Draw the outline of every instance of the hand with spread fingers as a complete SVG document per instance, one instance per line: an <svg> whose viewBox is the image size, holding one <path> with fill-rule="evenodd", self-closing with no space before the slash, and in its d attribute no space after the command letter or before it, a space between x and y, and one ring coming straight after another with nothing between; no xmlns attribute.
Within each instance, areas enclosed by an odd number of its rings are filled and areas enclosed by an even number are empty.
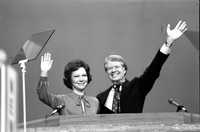
<svg viewBox="0 0 200 132"><path fill-rule="evenodd" d="M47 52L48 53L46 53L42 56L41 57L41 66L40 64L41 72L42 77L43 76L47 76L48 71L51 69L53 62L53 60L51 58L51 54Z"/></svg>
<svg viewBox="0 0 200 132"><path fill-rule="evenodd" d="M174 41L175 40L179 38L181 35L182 37L182 35L187 29L187 25L185 21L180 20L177 24L174 29L170 29L171 25L169 23L167 26L167 45L170 47Z"/></svg>

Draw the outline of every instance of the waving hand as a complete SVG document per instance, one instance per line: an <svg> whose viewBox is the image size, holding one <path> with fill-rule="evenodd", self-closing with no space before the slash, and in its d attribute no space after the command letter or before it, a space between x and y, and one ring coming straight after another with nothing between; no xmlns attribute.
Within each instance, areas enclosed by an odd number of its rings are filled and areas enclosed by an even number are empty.
<svg viewBox="0 0 200 132"><path fill-rule="evenodd" d="M41 57L41 65L40 66L41 70L41 74L46 75L47 75L48 71L51 69L53 62L53 60L51 58L51 54L47 52L48 53L46 53L42 56Z"/></svg>
<svg viewBox="0 0 200 132"><path fill-rule="evenodd" d="M187 25L185 21L180 20L177 24L174 29L170 29L171 25L169 23L167 26L167 42L170 46L172 44L170 43L174 43L172 42L177 39L181 36L182 36L182 35L187 29Z"/></svg>

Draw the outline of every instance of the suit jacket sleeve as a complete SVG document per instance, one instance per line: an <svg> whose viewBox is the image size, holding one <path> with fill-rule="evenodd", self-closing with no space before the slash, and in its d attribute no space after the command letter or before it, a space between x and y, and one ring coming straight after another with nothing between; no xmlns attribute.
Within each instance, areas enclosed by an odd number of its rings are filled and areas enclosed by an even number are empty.
<svg viewBox="0 0 200 132"><path fill-rule="evenodd" d="M146 69L142 75L140 76L139 81L140 83L139 84L141 85L140 90L142 90L142 93L146 96L147 93L152 89L153 85L158 77L159 77L161 69L164 63L168 57L169 55L164 54L161 52L159 50L151 63Z"/></svg>
<svg viewBox="0 0 200 132"><path fill-rule="evenodd" d="M60 96L59 95L55 95L51 93L49 93L47 89L48 89L48 78L46 77L40 77L40 78L36 91L37 89L37 93L40 100L47 105L54 109L59 105L62 104L62 100Z"/></svg>

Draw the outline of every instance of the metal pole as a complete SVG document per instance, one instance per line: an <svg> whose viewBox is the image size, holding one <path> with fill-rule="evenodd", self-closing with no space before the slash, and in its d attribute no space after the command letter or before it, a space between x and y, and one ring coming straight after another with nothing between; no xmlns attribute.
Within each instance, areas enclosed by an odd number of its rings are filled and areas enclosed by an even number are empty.
<svg viewBox="0 0 200 132"><path fill-rule="evenodd" d="M26 132L27 125L26 124L26 99L25 84L25 77L26 67L25 63L29 60L25 59L27 60L23 60L19 61L20 67L21 67L22 75L22 80L23 94L23 118L24 126L23 124L24 128L24 132Z"/></svg>
<svg viewBox="0 0 200 132"><path fill-rule="evenodd" d="M5 131L6 124L6 120L5 122L6 116L6 110L5 112L6 106L6 102L5 104L6 96L6 69L4 64L2 64L1 67L1 132L5 132L6 130Z"/></svg>
<svg viewBox="0 0 200 132"><path fill-rule="evenodd" d="M6 68L5 64L6 62L7 56L4 50L0 49L0 62L1 78L1 90L0 88L1 92L1 125L0 123L1 127L1 132L6 132L6 120L5 122L6 118L6 102L5 104L6 100Z"/></svg>

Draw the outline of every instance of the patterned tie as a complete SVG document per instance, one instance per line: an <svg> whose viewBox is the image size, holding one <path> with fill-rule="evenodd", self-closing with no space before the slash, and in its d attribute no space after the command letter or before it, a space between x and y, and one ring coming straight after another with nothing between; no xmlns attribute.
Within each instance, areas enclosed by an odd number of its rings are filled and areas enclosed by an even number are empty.
<svg viewBox="0 0 200 132"><path fill-rule="evenodd" d="M120 85L113 85L114 90L114 94L112 107L112 111L115 113L120 113Z"/></svg>

